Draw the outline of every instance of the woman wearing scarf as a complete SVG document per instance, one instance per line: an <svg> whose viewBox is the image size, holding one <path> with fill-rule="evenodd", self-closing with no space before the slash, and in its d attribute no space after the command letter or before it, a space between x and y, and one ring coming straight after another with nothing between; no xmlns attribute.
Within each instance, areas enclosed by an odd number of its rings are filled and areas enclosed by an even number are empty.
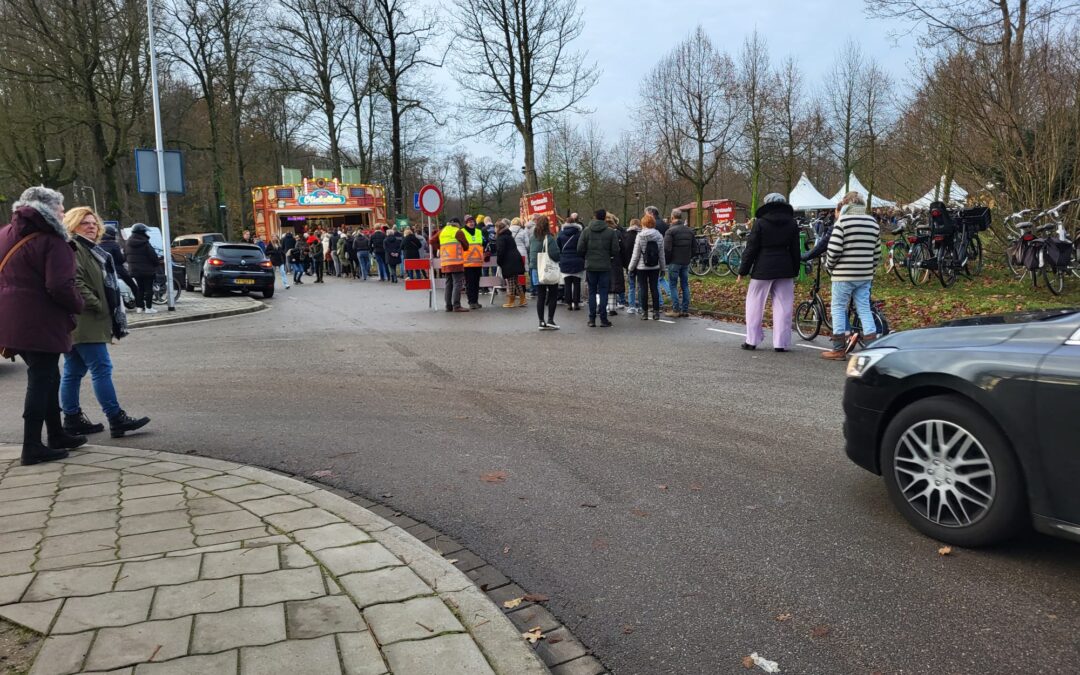
<svg viewBox="0 0 1080 675"><path fill-rule="evenodd" d="M76 245L76 287L85 302L84 311L77 319L72 336L73 348L66 356L60 387L60 401L64 416L64 428L68 433L82 435L103 432L104 426L90 421L80 408L80 387L83 377L90 371L95 395L109 423L111 437L118 438L149 423L149 418L132 419L119 405L112 379L112 366L108 350L109 342L127 336L127 319L120 296L114 259L98 245L104 230L102 223L91 208L79 207L66 212L63 223Z"/></svg>

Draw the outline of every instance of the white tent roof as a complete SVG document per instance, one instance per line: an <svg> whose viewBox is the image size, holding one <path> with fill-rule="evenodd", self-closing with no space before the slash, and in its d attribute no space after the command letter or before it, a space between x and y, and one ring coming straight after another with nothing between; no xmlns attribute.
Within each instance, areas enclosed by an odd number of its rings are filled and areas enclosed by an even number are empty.
<svg viewBox="0 0 1080 675"><path fill-rule="evenodd" d="M945 179L943 175L937 186L929 191L921 198L907 205L908 208L917 209L928 209L932 201L939 201L944 197ZM965 206L968 195L967 191L953 181L950 190L950 206Z"/></svg>
<svg viewBox="0 0 1080 675"><path fill-rule="evenodd" d="M838 203L848 191L855 191L862 195L865 201L868 197L868 191L865 187L852 171L849 177L849 188L845 189L845 185L841 185L837 193L833 196L833 201ZM896 203L874 195L871 208L889 208L896 207Z"/></svg>
<svg viewBox="0 0 1080 675"><path fill-rule="evenodd" d="M835 209L836 200L830 200L820 193L812 184L804 172L789 196L788 203L797 211Z"/></svg>

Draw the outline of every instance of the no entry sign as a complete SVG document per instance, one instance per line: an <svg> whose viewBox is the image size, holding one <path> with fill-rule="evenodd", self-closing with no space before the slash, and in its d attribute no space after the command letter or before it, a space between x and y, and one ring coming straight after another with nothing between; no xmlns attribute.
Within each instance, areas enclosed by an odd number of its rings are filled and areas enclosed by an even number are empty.
<svg viewBox="0 0 1080 675"><path fill-rule="evenodd" d="M419 202L420 210L425 214L433 217L437 215L441 212L444 203L443 196L439 190L433 185L426 185L419 190Z"/></svg>

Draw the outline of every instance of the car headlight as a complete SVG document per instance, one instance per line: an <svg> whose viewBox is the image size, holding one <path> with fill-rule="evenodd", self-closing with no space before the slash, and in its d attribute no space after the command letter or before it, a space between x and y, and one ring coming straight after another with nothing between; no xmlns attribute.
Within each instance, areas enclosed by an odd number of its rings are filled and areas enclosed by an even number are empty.
<svg viewBox="0 0 1080 675"><path fill-rule="evenodd" d="M882 348L876 349L868 349L850 356L847 364L846 373L847 377L855 378L859 378L869 369L886 356L894 352L896 349Z"/></svg>

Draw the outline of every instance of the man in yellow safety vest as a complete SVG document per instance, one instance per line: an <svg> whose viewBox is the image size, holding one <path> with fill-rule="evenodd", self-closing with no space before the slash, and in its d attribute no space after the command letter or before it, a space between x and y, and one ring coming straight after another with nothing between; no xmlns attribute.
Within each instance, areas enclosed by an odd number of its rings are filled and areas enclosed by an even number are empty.
<svg viewBox="0 0 1080 675"><path fill-rule="evenodd" d="M440 262L440 269L445 279L445 306L447 312L466 312L470 311L461 306L461 295L464 284L465 252L469 247L469 242L461 228L461 224L459 218L453 218L447 225L440 230L438 237L438 255Z"/></svg>
<svg viewBox="0 0 1080 675"><path fill-rule="evenodd" d="M464 254L464 274L467 296L470 309L482 309L479 300L480 280L482 276L484 261L484 234L482 229L476 226L475 220L470 216L466 218L463 233L468 242Z"/></svg>

